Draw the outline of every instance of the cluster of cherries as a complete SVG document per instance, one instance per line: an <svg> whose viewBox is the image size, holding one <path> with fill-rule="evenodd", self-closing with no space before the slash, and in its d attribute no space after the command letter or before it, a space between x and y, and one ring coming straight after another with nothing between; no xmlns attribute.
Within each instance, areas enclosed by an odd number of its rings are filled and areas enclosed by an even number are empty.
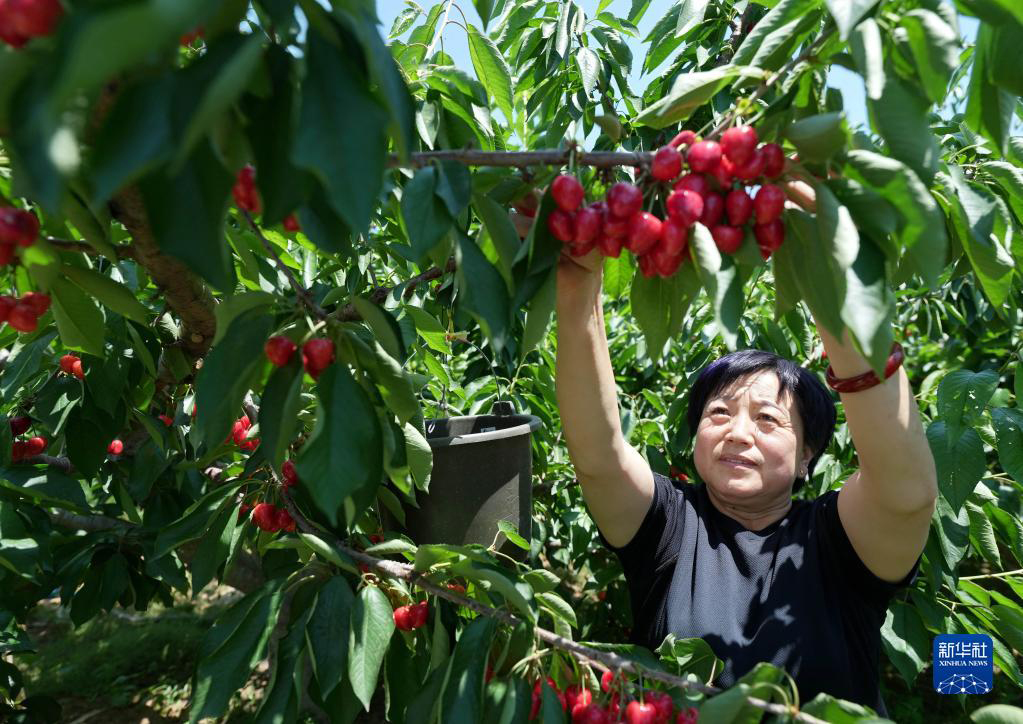
<svg viewBox="0 0 1023 724"><path fill-rule="evenodd" d="M49 309L51 300L48 295L36 292L26 292L20 299L9 295L0 295L0 323L5 322L18 331L24 333L35 332L38 326L38 318L44 315Z"/></svg>
<svg viewBox="0 0 1023 724"><path fill-rule="evenodd" d="M563 692L549 676L545 682L555 693L564 711L570 714L573 724L611 724L622 719L622 711L618 691L612 691L616 684L614 674L610 671L605 671L601 679L601 690L611 695L607 706L601 706L594 701L593 694L588 688L570 684ZM673 700L667 693L648 690L643 693L642 700L632 700L624 707L624 720L630 724L697 724L699 711L693 706L675 713ZM532 704L529 719L534 721L539 714L542 701L542 684L539 680L533 685Z"/></svg>
<svg viewBox="0 0 1023 724"><path fill-rule="evenodd" d="M13 462L19 462L23 460L43 453L48 445L47 438L39 436L34 436L26 440L15 440L12 444L11 456ZM10 418L9 423L12 437L17 437L27 432L31 425L31 418L24 416Z"/></svg>
<svg viewBox="0 0 1023 724"><path fill-rule="evenodd" d="M306 341L302 348L302 358L304 370L314 379L335 360L335 345L330 339L316 338ZM271 364L277 367L282 367L288 364L297 349L296 343L284 335L278 335L270 338L265 345L265 353Z"/></svg>
<svg viewBox="0 0 1023 724"><path fill-rule="evenodd" d="M727 129L719 141L699 140L692 131L683 131L655 153L649 174L659 182L672 183L672 190L665 200L666 220L643 210L643 192L632 183L620 182L609 187L605 199L580 208L586 194L580 182L571 175L560 174L551 184L551 194L558 208L549 214L546 222L552 235L566 244L571 255L582 256L597 248L604 256L618 257L623 247L634 254L645 277L673 275L687 256L690 227L698 221L709 229L719 251L735 254L744 240L744 226L753 221L753 232L763 259L768 259L784 242L785 227L781 219L786 196L780 187L760 181L778 177L784 171L785 157L780 145L772 143L760 145L754 128L746 126ZM753 197L743 188L733 188L736 182L743 184L762 183ZM685 164L690 172L681 176ZM678 148L687 147L685 155Z"/></svg>
<svg viewBox="0 0 1023 724"><path fill-rule="evenodd" d="M268 532L296 532L296 524L293 518L285 508L281 508L271 503L261 502L250 507L247 503L241 506L240 515L243 516L251 511L251 521L259 528Z"/></svg>
<svg viewBox="0 0 1023 724"><path fill-rule="evenodd" d="M261 213L262 207L261 198L255 183L255 168L251 165L247 165L239 170L232 191L236 206L240 209L254 215ZM283 220L282 225L285 230L291 232L297 232L301 230L300 223L293 212Z"/></svg>
<svg viewBox="0 0 1023 724"><path fill-rule="evenodd" d="M35 214L29 211L14 207L0 207L0 266L7 265L13 261L16 247L28 247L34 244L39 234L40 224Z"/></svg>
<svg viewBox="0 0 1023 724"><path fill-rule="evenodd" d="M420 603L400 606L394 609L393 614L393 618L395 625L399 630L410 631L419 628L426 624L429 614L429 606L427 600Z"/></svg>
<svg viewBox="0 0 1023 724"><path fill-rule="evenodd" d="M251 422L247 415L244 415L233 423L232 430L229 439L233 441L241 450L251 451L257 448L261 440L258 438L248 439L249 431L251 427Z"/></svg>
<svg viewBox="0 0 1023 724"><path fill-rule="evenodd" d="M80 380L84 380L84 372L81 359L75 355L71 354L64 354L59 361L59 365L62 372L70 376L73 376Z"/></svg>
<svg viewBox="0 0 1023 724"><path fill-rule="evenodd" d="M59 0L0 0L0 40L15 48L22 48L31 38L50 35L63 14L63 9Z"/></svg>

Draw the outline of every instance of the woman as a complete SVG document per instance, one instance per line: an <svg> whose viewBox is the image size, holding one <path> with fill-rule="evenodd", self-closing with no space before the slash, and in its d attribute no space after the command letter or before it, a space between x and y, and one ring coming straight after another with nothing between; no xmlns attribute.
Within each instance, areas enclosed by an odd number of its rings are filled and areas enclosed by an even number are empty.
<svg viewBox="0 0 1023 724"><path fill-rule="evenodd" d="M688 418L695 435L694 463L703 485L677 484L652 472L647 462L623 437L601 306L601 257L596 253L579 259L563 254L557 270L557 395L566 442L585 500L604 542L622 561L633 605L635 642L655 649L667 634L703 638L726 664L715 685L728 687L761 660L773 663L792 674L804 703L821 692L866 705L886 716L879 689L880 632L890 597L915 579L937 497L936 472L907 376L900 366L888 378L840 395L860 467L842 486L810 502L792 500L792 493L808 479L832 435L836 417L832 396L811 373L770 353L746 350L731 354L704 368L691 391ZM818 327L835 376L846 380L870 370L845 333L841 342ZM838 389L858 387L838 381Z"/></svg>

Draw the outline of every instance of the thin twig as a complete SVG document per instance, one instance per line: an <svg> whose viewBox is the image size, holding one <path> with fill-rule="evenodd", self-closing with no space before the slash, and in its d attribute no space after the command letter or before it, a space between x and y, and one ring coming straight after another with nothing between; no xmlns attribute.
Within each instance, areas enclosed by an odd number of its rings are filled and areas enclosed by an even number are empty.
<svg viewBox="0 0 1023 724"><path fill-rule="evenodd" d="M71 251L83 253L90 255L100 255L101 253L97 249L86 242L53 238L47 238L46 241L52 246L62 251ZM132 249L130 245L113 245L116 250L118 259L130 258L134 257Z"/></svg>
<svg viewBox="0 0 1023 724"><path fill-rule="evenodd" d="M408 162L403 161L395 154L390 155L387 162L388 167L406 167L418 168L429 164L435 160L449 160L459 162L472 166L488 166L519 167L545 165L563 166L569 163L570 148L563 149L530 151L484 151L472 149L442 150L410 153ZM653 152L619 152L597 151L589 152L577 150L575 154L576 165L603 168L622 166L638 166L649 165L653 156Z"/></svg>
<svg viewBox="0 0 1023 724"><path fill-rule="evenodd" d="M310 309L317 318L323 320L327 318L327 314L315 301L309 291L302 286L292 273L291 269L284 264L248 211L242 210L242 214L258 237L267 253L273 260L276 266L285 276L301 301Z"/></svg>
<svg viewBox="0 0 1023 724"><path fill-rule="evenodd" d="M961 577L957 580L976 580L980 579L1004 577L1019 574L1023 574L1023 568L1010 571L1007 571L995 573Z"/></svg>
<svg viewBox="0 0 1023 724"><path fill-rule="evenodd" d="M411 278L401 284L390 287L378 287L369 292L369 299L380 306L396 290L401 288L403 297L408 298L419 284L437 279L445 274L455 271L456 267L454 258L450 258L443 269L433 267L422 273ZM348 304L333 313L333 317L341 321L358 321L362 319L361 315L352 304Z"/></svg>

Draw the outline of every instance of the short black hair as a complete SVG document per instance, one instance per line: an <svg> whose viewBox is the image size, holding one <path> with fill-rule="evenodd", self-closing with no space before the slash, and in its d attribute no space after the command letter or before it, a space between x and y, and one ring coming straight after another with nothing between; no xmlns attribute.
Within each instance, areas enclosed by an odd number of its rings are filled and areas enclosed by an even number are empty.
<svg viewBox="0 0 1023 724"><path fill-rule="evenodd" d="M687 416L690 432L694 440L706 402L727 387L734 381L747 375L767 369L774 371L779 381L779 394L792 393L803 425L804 444L809 446L814 454L808 465L807 479L797 477L793 487L793 493L798 492L812 475L816 464L832 438L836 424L836 411L833 398L817 376L789 360L770 352L754 349L746 349L730 353L708 364L699 374L691 389Z"/></svg>

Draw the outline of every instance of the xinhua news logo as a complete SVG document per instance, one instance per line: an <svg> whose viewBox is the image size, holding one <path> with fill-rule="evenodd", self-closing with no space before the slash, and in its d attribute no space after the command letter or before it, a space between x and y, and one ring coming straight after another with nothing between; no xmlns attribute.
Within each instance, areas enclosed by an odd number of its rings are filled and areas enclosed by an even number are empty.
<svg viewBox="0 0 1023 724"><path fill-rule="evenodd" d="M936 691L941 694L987 694L993 689L993 654L991 637L983 634L942 634L935 637L933 644L933 684Z"/></svg>

